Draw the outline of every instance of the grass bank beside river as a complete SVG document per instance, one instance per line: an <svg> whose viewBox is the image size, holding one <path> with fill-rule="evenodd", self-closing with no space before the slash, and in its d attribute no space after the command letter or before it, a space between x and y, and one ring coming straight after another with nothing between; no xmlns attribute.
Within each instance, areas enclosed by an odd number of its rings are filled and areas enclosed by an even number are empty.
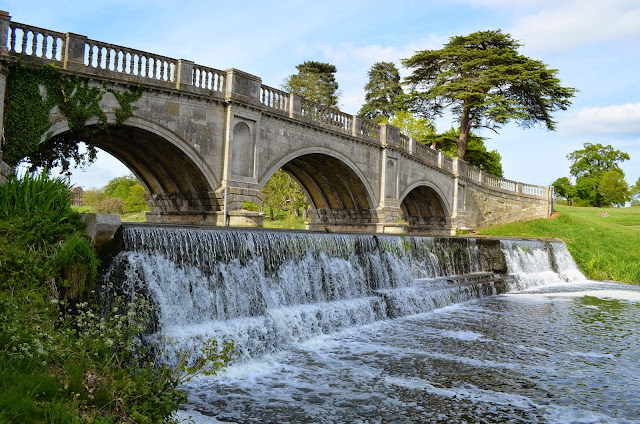
<svg viewBox="0 0 640 424"><path fill-rule="evenodd" d="M556 212L552 218L521 222L489 227L477 232L481 235L545 238L558 238L564 240L575 261L588 278L595 280L612 280L630 283L640 284L640 207L615 208L570 207L557 204L554 208Z"/></svg>

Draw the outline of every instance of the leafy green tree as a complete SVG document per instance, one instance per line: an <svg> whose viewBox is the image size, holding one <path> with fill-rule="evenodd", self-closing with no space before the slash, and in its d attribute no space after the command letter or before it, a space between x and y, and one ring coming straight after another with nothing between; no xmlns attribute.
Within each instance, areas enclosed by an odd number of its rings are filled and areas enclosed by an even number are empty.
<svg viewBox="0 0 640 424"><path fill-rule="evenodd" d="M555 130L555 122L550 114L557 110L566 110L571 103L569 99L574 96L575 89L561 86L555 69L548 69L543 62L520 55L517 51L522 45L510 36L498 30L476 32L469 35L452 37L442 49L418 51L413 57L401 60L404 66L414 70L405 80L411 91L406 97L406 103L411 110L429 118L440 116L448 109L454 114L459 125L457 140L458 157L466 159L467 148L472 129L484 127L495 131L511 120L526 128L542 122L549 130Z"/></svg>
<svg viewBox="0 0 640 424"><path fill-rule="evenodd" d="M393 125L399 128L402 133L415 139L420 142L426 142L425 140L429 139L435 135L435 127L427 118L416 118L411 112L404 110L398 110L395 114L388 122Z"/></svg>
<svg viewBox="0 0 640 424"><path fill-rule="evenodd" d="M391 62L376 62L368 72L369 80L365 86L365 103L357 114L377 122L383 122L385 118L389 119L394 116L399 108L398 103L398 99L403 93L401 85L399 72L396 66Z"/></svg>
<svg viewBox="0 0 640 424"><path fill-rule="evenodd" d="M631 202L633 206L639 206L640 204L640 176L635 184L635 185L631 186L630 189L632 198Z"/></svg>
<svg viewBox="0 0 640 424"><path fill-rule="evenodd" d="M469 136L466 156L465 160L468 164L476 167L487 173L500 177L504 177L501 161L501 156L497 150L488 151L484 143L484 138L471 133ZM424 141L428 144L435 142L437 150L441 150L448 156L453 157L457 157L458 153L457 143L458 133L455 128L452 128L445 133L435 135Z"/></svg>
<svg viewBox="0 0 640 424"><path fill-rule="evenodd" d="M570 180L566 177L562 177L555 180L552 184L555 194L566 199L569 206L571 206L574 199L576 195L576 188L572 185Z"/></svg>
<svg viewBox="0 0 640 424"><path fill-rule="evenodd" d="M142 185L137 184L130 187L128 196L125 200L124 209L130 212L136 212L149 210L148 206L144 197L146 191Z"/></svg>
<svg viewBox="0 0 640 424"><path fill-rule="evenodd" d="M291 215L298 215L300 208L302 208L306 211L308 204L306 196L296 181L288 174L282 170L278 170L267 182L261 193L264 193L263 207L270 209L270 219L273 220L278 216L281 210L288 210ZM277 212L274 215L274 208Z"/></svg>
<svg viewBox="0 0 640 424"><path fill-rule="evenodd" d="M91 188L83 192L82 199L82 203L87 206L93 207L99 202L105 199L106 196L103 189Z"/></svg>
<svg viewBox="0 0 640 424"><path fill-rule="evenodd" d="M128 198L130 189L135 185L138 184L138 180L133 174L129 174L124 176L118 177L111 179L103 189L106 197L117 198L124 200Z"/></svg>
<svg viewBox="0 0 640 424"><path fill-rule="evenodd" d="M606 198L600 190L600 185L603 175L609 171L615 171L624 178L624 173L618 164L631 158L627 153L615 149L610 145L604 146L600 144L584 143L584 148L575 151L566 156L572 161L570 168L570 174L576 177L576 197L593 206L599 207L611 205L610 197Z"/></svg>
<svg viewBox="0 0 640 424"><path fill-rule="evenodd" d="M337 108L340 94L335 76L337 69L334 65L326 63L314 61L307 61L296 66L298 73L287 77L284 81L282 88L286 91L299 95L309 100L330 108Z"/></svg>
<svg viewBox="0 0 640 424"><path fill-rule="evenodd" d="M607 205L624 206L631 198L631 193L628 185L624 178L624 173L617 170L610 170L602 174L598 187L598 191L603 200L603 204Z"/></svg>
<svg viewBox="0 0 640 424"><path fill-rule="evenodd" d="M622 205L629 201L634 192L635 186L630 189L624 178L624 173L618 164L631 158L627 153L615 149L610 145L604 146L600 144L584 143L582 148L571 153L566 157L571 160L570 174L577 178L574 187L567 178L560 178L553 184L556 192L569 200L570 196L581 204L598 207L617 205Z"/></svg>

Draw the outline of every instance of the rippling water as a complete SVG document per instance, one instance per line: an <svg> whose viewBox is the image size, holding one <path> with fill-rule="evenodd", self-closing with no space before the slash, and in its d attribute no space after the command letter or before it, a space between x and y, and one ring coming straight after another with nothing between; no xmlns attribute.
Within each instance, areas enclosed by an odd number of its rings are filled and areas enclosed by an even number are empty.
<svg viewBox="0 0 640 424"><path fill-rule="evenodd" d="M378 322L311 339L287 350L232 367L221 376L196 379L185 387L189 394L189 410L182 413L183 417L191 415L197 423L224 422L249 423L391 423L431 422L438 423L639 423L640 416L640 287L613 283L583 282L559 284L475 300L419 315Z"/></svg>

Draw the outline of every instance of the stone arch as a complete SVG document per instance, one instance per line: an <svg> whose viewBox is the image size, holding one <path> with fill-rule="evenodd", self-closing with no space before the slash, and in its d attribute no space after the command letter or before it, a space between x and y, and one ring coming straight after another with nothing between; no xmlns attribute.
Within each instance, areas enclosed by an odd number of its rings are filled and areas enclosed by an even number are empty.
<svg viewBox="0 0 640 424"><path fill-rule="evenodd" d="M377 200L369 183L362 173L350 159L340 153L324 148L310 148L298 150L285 156L269 167L260 177L258 182L261 188L278 169L282 169L294 178L304 190L312 206L310 228L332 225L341 228L366 227L376 223L374 211Z"/></svg>
<svg viewBox="0 0 640 424"><path fill-rule="evenodd" d="M172 213L193 214L204 214L221 210L220 203L212 194L219 184L215 177L194 148L188 143L171 131L150 121L135 116L127 119L126 124L111 127L108 138L91 140L95 145L121 161L140 181L146 190L151 215ZM69 130L67 120L60 120L51 127L51 135L55 136ZM109 123L115 122L115 117L107 113ZM89 120L86 125L94 125L96 120Z"/></svg>
<svg viewBox="0 0 640 424"><path fill-rule="evenodd" d="M239 122L234 125L231 147L231 171L232 175L248 177L254 177L254 172L255 145L250 127L244 122Z"/></svg>
<svg viewBox="0 0 640 424"><path fill-rule="evenodd" d="M451 230L451 210L445 199L447 198L438 187L428 182L418 182L409 187L401 196L401 210L403 219L407 221L409 225L408 229L410 233L427 233L437 235L449 235Z"/></svg>

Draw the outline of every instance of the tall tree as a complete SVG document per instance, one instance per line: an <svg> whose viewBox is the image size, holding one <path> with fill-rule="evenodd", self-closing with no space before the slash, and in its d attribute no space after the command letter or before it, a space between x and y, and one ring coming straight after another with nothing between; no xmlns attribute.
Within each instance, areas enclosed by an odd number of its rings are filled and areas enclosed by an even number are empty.
<svg viewBox="0 0 640 424"><path fill-rule="evenodd" d="M499 30L476 32L469 35L452 37L442 49L418 51L413 57L401 60L404 66L413 69L412 74L404 80L411 90L406 99L407 105L411 110L430 118L442 115L448 108L455 115L460 127L457 142L458 157L465 159L471 129L484 127L495 131L512 120L523 127L530 127L541 122L550 130L555 130L555 122L550 115L557 110L566 110L571 103L569 99L574 96L576 89L561 86L555 69L548 69L544 63L519 54L516 50L523 45Z"/></svg>
<svg viewBox="0 0 640 424"><path fill-rule="evenodd" d="M610 145L604 146L600 144L584 143L583 148L570 153L566 158L571 159L570 174L577 178L573 187L567 178L561 178L555 181L553 185L556 192L569 200L567 194L578 200L580 205L588 205L598 207L616 205L622 205L631 199L632 192L624 179L624 173L620 167L620 163L631 158L628 154L614 148Z"/></svg>
<svg viewBox="0 0 640 424"><path fill-rule="evenodd" d="M497 150L487 150L483 138L472 133L469 134L467 151L465 160L468 164L476 167L488 173L499 177L503 177L503 170L501 162L501 156ZM435 142L437 150L442 150L448 156L453 157L457 157L458 152L457 145L457 137L458 133L453 126L450 130L444 133L435 135L425 140L427 144Z"/></svg>
<svg viewBox="0 0 640 424"><path fill-rule="evenodd" d="M264 194L263 207L270 209L270 217L272 221L278 216L281 210L288 210L291 215L298 215L300 208L306 210L308 202L304 193L297 182L286 172L280 169L268 180L261 192Z"/></svg>
<svg viewBox="0 0 640 424"><path fill-rule="evenodd" d="M596 207L609 206L613 203L620 203L611 201L611 196L607 195L599 188L604 174L610 171L613 171L624 180L624 173L619 165L622 161L630 160L630 156L626 153L616 149L609 145L586 143L582 144L584 148L571 153L566 157L573 162L570 167L570 174L576 177L576 196L591 205ZM616 179L614 175L609 174L607 178L610 180Z"/></svg>
<svg viewBox="0 0 640 424"><path fill-rule="evenodd" d="M365 86L365 103L357 114L377 122L381 122L394 116L398 108L398 99L403 93L400 81L400 76L399 71L393 62L376 62L368 72L369 80Z"/></svg>
<svg viewBox="0 0 640 424"><path fill-rule="evenodd" d="M328 107L337 108L340 94L335 76L337 69L334 65L326 63L314 61L307 61L296 66L298 73L290 76L285 79L282 87L285 91L302 96L309 100Z"/></svg>
<svg viewBox="0 0 640 424"><path fill-rule="evenodd" d="M419 141L426 144L426 140L435 135L435 127L428 119L415 117L412 113L405 110L398 110L391 119L388 120L389 123L399 128L402 133Z"/></svg>

